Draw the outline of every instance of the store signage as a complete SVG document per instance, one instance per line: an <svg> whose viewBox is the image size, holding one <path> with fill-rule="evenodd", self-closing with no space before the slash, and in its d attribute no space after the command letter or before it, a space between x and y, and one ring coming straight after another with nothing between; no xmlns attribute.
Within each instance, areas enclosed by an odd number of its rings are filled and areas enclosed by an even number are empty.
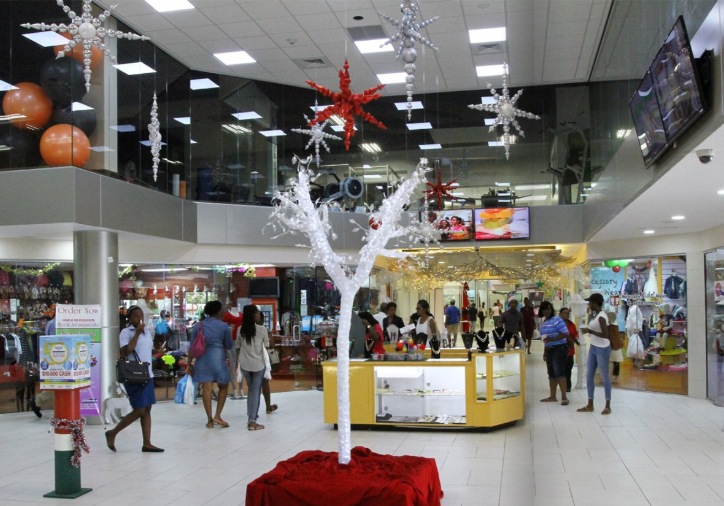
<svg viewBox="0 0 724 506"><path fill-rule="evenodd" d="M91 336L87 334L40 336L39 345L39 351L40 369L39 373L41 390L60 390L85 388L91 386Z"/></svg>
<svg viewBox="0 0 724 506"><path fill-rule="evenodd" d="M625 297L623 298L629 306L656 306L661 302L657 299L651 300L652 299L647 299L643 297L638 296L636 297Z"/></svg>
<svg viewBox="0 0 724 506"><path fill-rule="evenodd" d="M307 290L301 290L301 304L302 306L306 306L307 304Z"/></svg>
<svg viewBox="0 0 724 506"><path fill-rule="evenodd" d="M101 305L57 305L56 310L56 331L58 335L86 335L90 336L88 364L90 372L89 382L90 388L86 388L80 391L81 409L81 416L100 416L101 410L101 369L103 365L101 359Z"/></svg>

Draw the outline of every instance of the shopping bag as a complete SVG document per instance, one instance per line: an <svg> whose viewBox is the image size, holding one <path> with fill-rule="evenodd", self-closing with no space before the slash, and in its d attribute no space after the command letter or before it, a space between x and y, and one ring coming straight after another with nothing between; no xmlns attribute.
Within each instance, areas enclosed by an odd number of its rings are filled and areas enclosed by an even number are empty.
<svg viewBox="0 0 724 506"><path fill-rule="evenodd" d="M273 348L271 349L267 349L269 356L270 363L273 365L279 363L280 361L279 355L277 350Z"/></svg>
<svg viewBox="0 0 724 506"><path fill-rule="evenodd" d="M182 404L184 403L184 396L187 383L186 380L186 376L177 383L175 395L174 400L175 403Z"/></svg>
<svg viewBox="0 0 724 506"><path fill-rule="evenodd" d="M197 390L197 386L193 379L190 375L186 375L187 385L184 394L184 404L192 405L195 403Z"/></svg>
<svg viewBox="0 0 724 506"><path fill-rule="evenodd" d="M265 369L264 378L268 380L272 380L271 373L271 366L268 351L265 347L264 349L264 355Z"/></svg>
<svg viewBox="0 0 724 506"><path fill-rule="evenodd" d="M643 360L645 356L645 351L643 347L641 340L638 335L632 335L629 340L629 346L626 353L627 358L634 359Z"/></svg>

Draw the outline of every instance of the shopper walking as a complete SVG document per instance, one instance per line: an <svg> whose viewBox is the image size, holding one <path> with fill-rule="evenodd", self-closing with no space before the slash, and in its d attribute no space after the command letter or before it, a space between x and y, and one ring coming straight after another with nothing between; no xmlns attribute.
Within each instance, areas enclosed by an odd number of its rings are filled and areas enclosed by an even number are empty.
<svg viewBox="0 0 724 506"><path fill-rule="evenodd" d="M504 336L505 346L506 349L510 347L514 348L522 330L523 330L523 316L518 309L519 302L515 298L508 301L508 310L501 315L501 322L503 323L505 332Z"/></svg>
<svg viewBox="0 0 724 506"><path fill-rule="evenodd" d="M230 425L220 417L227 397L230 378L227 362L226 351L232 348L233 344L230 327L219 319L222 309L222 303L218 301L210 301L203 308L204 318L192 328L189 349L193 349L194 343L201 331L205 339L205 351L203 355L194 359L189 359L186 372L193 376L195 382L199 384L202 390L203 405L207 416L207 428L221 427L226 429ZM218 393L216 411L212 418L212 404L213 382L218 384Z"/></svg>
<svg viewBox="0 0 724 506"><path fill-rule="evenodd" d="M535 310L531 303L529 297L524 297L523 306L520 310L523 316L523 331L525 340L527 344L527 353L531 355L531 348L532 340L535 328Z"/></svg>
<svg viewBox="0 0 724 506"><path fill-rule="evenodd" d="M268 334L265 327L258 324L259 310L256 305L246 305L243 310L243 320L240 338L236 341L240 349L239 361L243 376L248 386L247 401L248 430L261 430L265 427L257 423L260 400L265 370L264 354L264 347L268 345Z"/></svg>
<svg viewBox="0 0 724 506"><path fill-rule="evenodd" d="M263 338L265 344L264 351L266 356L265 361L265 371L262 386L262 395L264 399L267 414L270 414L278 409L277 405L271 403L270 381L271 379L271 364L269 360L268 348L270 345L268 330L263 324L264 320L262 313L259 310L256 314L256 323L258 324L257 328L264 337ZM259 327L263 328L263 332L260 328Z"/></svg>
<svg viewBox="0 0 724 506"><path fill-rule="evenodd" d="M451 347L455 348L456 344L457 335L459 331L459 324L461 316L460 309L455 305L455 301L451 300L445 312L445 323L448 335L451 340Z"/></svg>
<svg viewBox="0 0 724 506"><path fill-rule="evenodd" d="M565 371L567 392L571 392L572 388L572 370L574 365L576 352L575 347L580 344L578 340L579 335L575 323L570 320L570 308L562 308L560 311L560 316L564 321L568 329L570 338L574 345L575 346L570 346L570 341L569 344L568 355L566 361Z"/></svg>
<svg viewBox="0 0 724 506"><path fill-rule="evenodd" d="M587 327L582 327L581 332L590 336L590 342L587 366L587 377L588 403L585 407L576 410L580 412L594 412L594 398L595 386L594 381L596 370L600 368L600 375L603 382L606 404L601 414L606 415L611 413L610 403L611 397L611 379L609 375L609 364L611 353L611 348L607 330L608 319L602 308L604 300L600 293L595 293L585 300L589 303L592 318Z"/></svg>
<svg viewBox="0 0 724 506"><path fill-rule="evenodd" d="M477 322L478 316L478 310L473 302L468 309L469 318L470 324L470 332L475 334Z"/></svg>
<svg viewBox="0 0 724 506"><path fill-rule="evenodd" d="M111 451L116 452L115 439L118 433L140 418L143 439L142 452L163 452L164 450L155 446L151 442L151 406L156 403L153 376L151 365L152 361L153 338L144 323L144 312L139 306L133 306L127 310L127 316L130 326L122 330L119 337L120 347L120 355L131 361L148 362L151 380L144 384L137 384L125 383L124 387L128 396L133 411L127 415L112 429L105 433L107 445Z"/></svg>
<svg viewBox="0 0 724 506"><path fill-rule="evenodd" d="M485 321L488 316L487 317L487 312L485 307L485 303L483 301L480 308L478 313L478 317L480 321L480 329L484 331L485 325Z"/></svg>
<svg viewBox="0 0 724 506"><path fill-rule="evenodd" d="M550 393L549 397L540 400L543 402L557 402L556 389L560 388L562 400L560 405L569 405L566 393L566 384L565 367L568 354L568 341L569 335L567 326L561 317L555 315L555 311L550 301L543 301L540 307L539 315L543 320L540 331L544 346L544 359L547 365Z"/></svg>
<svg viewBox="0 0 724 506"><path fill-rule="evenodd" d="M496 327L500 321L501 309L499 305L499 302L495 302L491 310L491 315L493 319L493 323Z"/></svg>

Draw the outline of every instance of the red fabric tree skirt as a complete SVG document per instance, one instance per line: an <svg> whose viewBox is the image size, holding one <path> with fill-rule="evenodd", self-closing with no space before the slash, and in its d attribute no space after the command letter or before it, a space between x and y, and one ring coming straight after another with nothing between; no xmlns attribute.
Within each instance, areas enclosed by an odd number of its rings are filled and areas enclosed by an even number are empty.
<svg viewBox="0 0 724 506"><path fill-rule="evenodd" d="M439 506L443 495L435 460L421 457L380 455L362 447L352 449L352 459L349 465L339 465L337 452L306 451L288 460L279 462L275 469L261 476L247 486L246 506Z"/></svg>

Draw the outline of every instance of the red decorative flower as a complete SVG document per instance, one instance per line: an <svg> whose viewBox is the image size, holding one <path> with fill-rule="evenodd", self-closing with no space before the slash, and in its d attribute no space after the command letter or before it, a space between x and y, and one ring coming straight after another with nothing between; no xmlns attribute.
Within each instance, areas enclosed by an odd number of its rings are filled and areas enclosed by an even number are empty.
<svg viewBox="0 0 724 506"><path fill-rule="evenodd" d="M351 80L348 63L345 59L344 70L339 70L340 84L340 92L331 92L328 88L318 85L314 81L306 80L307 84L314 88L323 95L331 98L334 104L322 110L318 110L314 119L307 124L311 126L328 120L332 115L337 115L344 119L345 144L346 150L349 150L350 139L354 134L354 115L358 116L382 129L386 129L386 126L369 113L363 110L361 106L382 97L376 93L386 85L382 84L374 88L367 89L361 94L353 94L350 89Z"/></svg>
<svg viewBox="0 0 724 506"><path fill-rule="evenodd" d="M455 188L451 185L457 181L455 179L446 183L442 183L441 176L441 171L438 167L437 172L437 183L433 184L429 182L425 184L431 188L424 192L429 199L435 198L438 203L438 210L443 210L443 197L454 198L449 192Z"/></svg>

